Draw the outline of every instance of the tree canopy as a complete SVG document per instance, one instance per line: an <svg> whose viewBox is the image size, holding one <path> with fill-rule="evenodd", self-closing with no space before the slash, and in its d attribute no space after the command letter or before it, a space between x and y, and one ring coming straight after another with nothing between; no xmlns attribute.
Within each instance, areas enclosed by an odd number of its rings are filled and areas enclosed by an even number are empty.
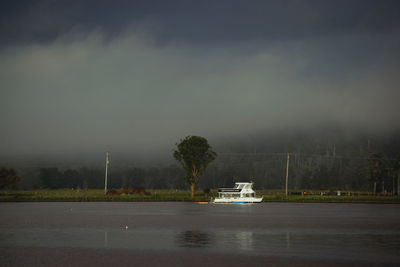
<svg viewBox="0 0 400 267"><path fill-rule="evenodd" d="M198 136L187 136L187 137L176 144L177 148L173 154L174 158L181 164L185 172L185 178L186 182L190 184L191 188L191 197L194 198L194 184L198 181L199 177L203 174L207 167L209 163L215 159L217 155L212 149L208 142L205 138Z"/></svg>

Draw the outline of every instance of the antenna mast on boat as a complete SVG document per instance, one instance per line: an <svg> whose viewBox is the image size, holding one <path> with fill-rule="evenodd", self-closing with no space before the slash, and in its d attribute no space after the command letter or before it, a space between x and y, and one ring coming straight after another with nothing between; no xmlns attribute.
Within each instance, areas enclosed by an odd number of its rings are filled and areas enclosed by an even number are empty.
<svg viewBox="0 0 400 267"><path fill-rule="evenodd" d="M109 152L106 153L105 172L105 187L104 189L106 195L107 193L107 180L108 172L109 156Z"/></svg>

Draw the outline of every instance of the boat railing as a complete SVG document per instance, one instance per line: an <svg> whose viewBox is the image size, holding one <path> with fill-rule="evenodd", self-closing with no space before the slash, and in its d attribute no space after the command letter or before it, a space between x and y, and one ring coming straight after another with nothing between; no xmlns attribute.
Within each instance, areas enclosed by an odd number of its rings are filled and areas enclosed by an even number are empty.
<svg viewBox="0 0 400 267"><path fill-rule="evenodd" d="M224 193L227 192L225 193L234 192L241 192L242 190L243 189L228 188L220 188L219 187L218 192Z"/></svg>

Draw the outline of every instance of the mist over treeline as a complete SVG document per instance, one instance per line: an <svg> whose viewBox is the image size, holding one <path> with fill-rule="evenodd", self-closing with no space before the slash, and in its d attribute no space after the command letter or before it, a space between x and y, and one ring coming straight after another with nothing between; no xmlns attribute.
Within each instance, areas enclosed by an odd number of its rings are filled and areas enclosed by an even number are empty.
<svg viewBox="0 0 400 267"><path fill-rule="evenodd" d="M296 190L318 189L325 190L331 189L371 191L371 183L368 172L368 158L371 153L379 152L385 155L388 161L396 159L400 154L400 135L395 132L380 135L366 134L331 127L309 132L297 130L268 133L260 133L246 136L234 135L223 137L210 137L209 141L218 155L216 160L210 164L207 170L196 185L198 189L232 186L237 181L254 181L256 189L284 189L287 153L290 153L289 178L289 188ZM104 188L105 153L59 154L49 155L29 155L17 157L2 157L1 161L6 165L17 169L22 179L18 186L19 189L62 188ZM184 171L172 157L173 145L168 149L161 149L157 152L146 153L142 151L111 151L111 162L109 168L109 188L142 187L148 189L187 189L188 185L184 182ZM390 177L386 177L386 190L391 191L394 185Z"/></svg>
<svg viewBox="0 0 400 267"><path fill-rule="evenodd" d="M291 153L289 188L342 188L367 189L366 160L369 152L381 152L388 158L396 157L399 150L400 78L400 32L399 1L328 1L213 1L128 1L99 3L95 1L46 1L38 0L20 4L4 1L0 4L4 19L0 20L0 79L0 163L17 169L21 176L20 188L82 187L97 188L103 184L105 153L111 152L110 179L112 187L130 186L152 188L174 188L185 187L180 169L172 157L173 145L186 135L204 136L219 155L198 183L198 188L231 186L235 180L253 180L257 188L283 188L287 152Z"/></svg>

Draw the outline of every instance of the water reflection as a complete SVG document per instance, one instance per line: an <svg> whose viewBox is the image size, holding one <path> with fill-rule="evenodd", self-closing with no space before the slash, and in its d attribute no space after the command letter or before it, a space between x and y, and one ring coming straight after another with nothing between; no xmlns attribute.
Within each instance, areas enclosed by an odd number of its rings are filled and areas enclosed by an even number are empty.
<svg viewBox="0 0 400 267"><path fill-rule="evenodd" d="M234 238L235 244L236 242L240 250L252 250L253 248L254 243L253 232L245 231L240 231L236 233L235 232Z"/></svg>
<svg viewBox="0 0 400 267"><path fill-rule="evenodd" d="M140 228L125 230L118 228L97 229L79 228L58 228L54 229L40 228L28 228L14 229L0 228L0 247L37 247L60 248L93 248L147 250L168 250L205 249L210 252L223 253L284 256L293 256L313 258L331 258L372 260L382 258L392 262L400 262L400 257L398 253L400 245L400 235L399 231L380 232L365 230L361 231L334 229L286 231L279 230L257 229L251 230L233 229L229 230L219 229L188 230Z"/></svg>
<svg viewBox="0 0 400 267"><path fill-rule="evenodd" d="M104 247L107 248L108 246L108 232L106 231L104 231Z"/></svg>
<svg viewBox="0 0 400 267"><path fill-rule="evenodd" d="M190 231L186 231L180 232L177 236L176 241L180 247L193 248L202 248L209 247L212 242L212 238L211 235L205 232L188 230Z"/></svg>
<svg viewBox="0 0 400 267"><path fill-rule="evenodd" d="M286 248L289 249L290 249L290 232L286 232Z"/></svg>

